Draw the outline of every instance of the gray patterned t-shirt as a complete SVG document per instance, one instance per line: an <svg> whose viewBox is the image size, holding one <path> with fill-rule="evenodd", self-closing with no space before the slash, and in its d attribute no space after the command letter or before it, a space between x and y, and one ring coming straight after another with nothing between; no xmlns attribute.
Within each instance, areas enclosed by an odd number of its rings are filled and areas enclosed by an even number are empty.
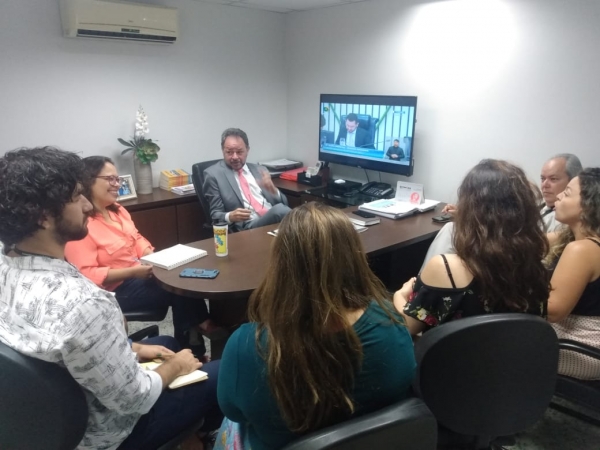
<svg viewBox="0 0 600 450"><path fill-rule="evenodd" d="M23 354L64 366L83 388L88 405L89 415L87 430L77 449L115 449L130 433L139 418L150 410L162 392L162 381L157 373L141 369L129 345L123 323L122 313L112 293L102 290L79 273L75 267L62 260L36 256L5 257L0 244L0 341Z"/></svg>

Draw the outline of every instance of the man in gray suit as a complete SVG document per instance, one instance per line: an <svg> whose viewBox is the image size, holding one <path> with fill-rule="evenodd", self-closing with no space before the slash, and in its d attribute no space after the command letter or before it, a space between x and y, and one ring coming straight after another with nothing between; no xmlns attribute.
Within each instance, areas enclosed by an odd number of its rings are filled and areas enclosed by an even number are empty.
<svg viewBox="0 0 600 450"><path fill-rule="evenodd" d="M238 230L254 228L280 222L289 211L287 199L274 185L266 168L246 162L250 147L246 133L238 128L229 128L222 133L221 140L221 146L224 159L204 171L205 180L203 186L203 192L210 206L211 218L213 222L226 222Z"/></svg>

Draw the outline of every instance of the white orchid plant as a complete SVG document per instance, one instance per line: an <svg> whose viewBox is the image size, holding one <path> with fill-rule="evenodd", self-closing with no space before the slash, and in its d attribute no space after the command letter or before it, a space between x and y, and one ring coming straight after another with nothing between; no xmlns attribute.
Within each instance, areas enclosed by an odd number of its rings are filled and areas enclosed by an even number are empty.
<svg viewBox="0 0 600 450"><path fill-rule="evenodd" d="M122 155L130 151L135 151L135 156L144 164L148 164L157 160L160 147L150 139L146 138L145 135L149 132L147 116L141 105L136 113L136 119L134 135L133 139L129 141L119 138L117 140L128 148L122 151Z"/></svg>

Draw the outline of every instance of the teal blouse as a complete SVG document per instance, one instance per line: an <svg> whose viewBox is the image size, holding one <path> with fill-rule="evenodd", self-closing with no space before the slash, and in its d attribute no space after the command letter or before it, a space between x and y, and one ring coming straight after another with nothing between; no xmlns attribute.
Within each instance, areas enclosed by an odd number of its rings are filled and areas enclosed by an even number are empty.
<svg viewBox="0 0 600 450"><path fill-rule="evenodd" d="M224 415L232 421L240 423L248 437L252 450L267 450L278 449L299 437L289 430L282 418L275 400L271 393L266 374L266 363L259 355L255 341L256 323L249 323L241 326L228 340L221 361L218 384L218 401ZM365 312L353 326L363 346L363 365L356 375L353 396L356 407L356 415L376 410L408 397L416 366L412 340L399 315L400 324L395 324L376 302L372 302Z"/></svg>

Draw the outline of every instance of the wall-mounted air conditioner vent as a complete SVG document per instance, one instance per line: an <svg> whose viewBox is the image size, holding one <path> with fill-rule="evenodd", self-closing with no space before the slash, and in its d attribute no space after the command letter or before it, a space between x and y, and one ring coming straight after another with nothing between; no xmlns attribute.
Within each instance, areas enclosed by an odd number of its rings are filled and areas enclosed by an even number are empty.
<svg viewBox="0 0 600 450"><path fill-rule="evenodd" d="M61 18L64 37L79 37L130 40L139 41L165 43L174 43L178 37L178 10L174 8L111 0L60 0Z"/></svg>

